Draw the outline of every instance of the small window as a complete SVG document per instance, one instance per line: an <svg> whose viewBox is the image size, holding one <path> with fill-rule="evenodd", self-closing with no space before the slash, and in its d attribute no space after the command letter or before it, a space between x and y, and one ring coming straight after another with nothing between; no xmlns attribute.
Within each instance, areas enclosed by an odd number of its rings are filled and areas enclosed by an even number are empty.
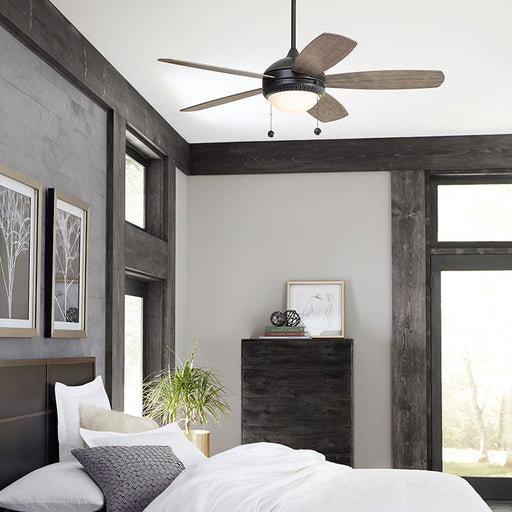
<svg viewBox="0 0 512 512"><path fill-rule="evenodd" d="M131 152L126 154L126 158L125 171L126 175L125 186L125 220L143 229L146 227L146 165L142 158L137 158Z"/></svg>
<svg viewBox="0 0 512 512"><path fill-rule="evenodd" d="M440 184L437 188L437 242L499 242L512 241L512 183L469 183L467 184Z"/></svg>
<svg viewBox="0 0 512 512"><path fill-rule="evenodd" d="M147 288L146 283L133 279L126 279L125 312L124 368L124 411L129 414L137 416L142 416L143 407L142 390L144 378L145 336L147 326L145 325Z"/></svg>

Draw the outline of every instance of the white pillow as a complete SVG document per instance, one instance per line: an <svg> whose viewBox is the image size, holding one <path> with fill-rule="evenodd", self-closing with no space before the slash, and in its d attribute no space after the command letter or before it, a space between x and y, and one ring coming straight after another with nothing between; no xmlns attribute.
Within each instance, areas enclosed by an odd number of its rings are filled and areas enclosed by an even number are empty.
<svg viewBox="0 0 512 512"><path fill-rule="evenodd" d="M58 424L59 456L59 461L76 461L71 454L71 450L77 448L83 448L83 444L79 430L80 426L79 411L79 405L82 403L91 403L102 408L110 410L110 405L108 397L104 388L101 376L97 376L93 381L80 386L70 386L57 382L55 385L55 392L57 411Z"/></svg>
<svg viewBox="0 0 512 512"><path fill-rule="evenodd" d="M152 418L135 416L116 411L108 410L89 403L82 403L79 407L80 427L97 431L107 431L125 433L134 433L141 432L158 428L158 424Z"/></svg>
<svg viewBox="0 0 512 512"><path fill-rule="evenodd" d="M157 429L133 434L109 432L102 432L89 430L81 428L80 431L82 438L89 447L106 446L126 446L149 445L161 445L170 446L175 454L186 468L194 464L199 464L204 462L208 458L198 448L185 437L178 424L172 423Z"/></svg>
<svg viewBox="0 0 512 512"><path fill-rule="evenodd" d="M83 467L76 460L72 462L58 462L38 469L28 474L0 491L0 507L23 512L89 512L100 510L104 504L104 496L100 489L89 476Z"/></svg>

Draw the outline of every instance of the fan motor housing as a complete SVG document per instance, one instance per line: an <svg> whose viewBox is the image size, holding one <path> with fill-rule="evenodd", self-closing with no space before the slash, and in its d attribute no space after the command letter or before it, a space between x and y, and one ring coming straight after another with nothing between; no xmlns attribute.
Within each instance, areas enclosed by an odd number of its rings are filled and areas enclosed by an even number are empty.
<svg viewBox="0 0 512 512"><path fill-rule="evenodd" d="M285 91L306 91L315 93L321 96L325 93L325 75L312 76L292 71L292 67L296 57L291 50L288 56L275 62L265 71L264 75L270 75L274 78L263 77L262 85L263 95L267 98L272 94Z"/></svg>

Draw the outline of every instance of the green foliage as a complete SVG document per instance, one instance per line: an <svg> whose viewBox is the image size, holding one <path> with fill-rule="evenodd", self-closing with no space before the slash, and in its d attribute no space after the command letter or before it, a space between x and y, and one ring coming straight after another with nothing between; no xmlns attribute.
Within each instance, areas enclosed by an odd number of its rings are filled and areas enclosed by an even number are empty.
<svg viewBox="0 0 512 512"><path fill-rule="evenodd" d="M443 461L443 472L464 476L493 477L512 478L512 468L504 466L500 464L474 462L474 463L463 462Z"/></svg>
<svg viewBox="0 0 512 512"><path fill-rule="evenodd" d="M229 420L229 407L225 400L227 394L226 387L215 374L212 369L194 367L194 361L196 350L196 342L194 339L194 348L188 359L184 362L179 361L179 365L173 369L169 367L158 372L145 384L143 390L145 415L153 418L161 424L173 422L182 422L187 433L191 423L201 423L206 426L210 417L219 425L221 415Z"/></svg>

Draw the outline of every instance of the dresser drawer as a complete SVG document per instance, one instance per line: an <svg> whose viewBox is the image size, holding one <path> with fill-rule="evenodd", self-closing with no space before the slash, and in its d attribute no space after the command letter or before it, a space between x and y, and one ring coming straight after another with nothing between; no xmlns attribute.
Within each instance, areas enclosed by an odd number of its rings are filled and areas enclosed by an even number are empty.
<svg viewBox="0 0 512 512"><path fill-rule="evenodd" d="M242 385L244 397L280 397L297 398L305 396L317 397L317 395L352 398L352 373L350 369L325 369L321 370L311 369L306 375L301 371L297 371L288 367L282 368L278 371L265 367L261 368L244 368Z"/></svg>

